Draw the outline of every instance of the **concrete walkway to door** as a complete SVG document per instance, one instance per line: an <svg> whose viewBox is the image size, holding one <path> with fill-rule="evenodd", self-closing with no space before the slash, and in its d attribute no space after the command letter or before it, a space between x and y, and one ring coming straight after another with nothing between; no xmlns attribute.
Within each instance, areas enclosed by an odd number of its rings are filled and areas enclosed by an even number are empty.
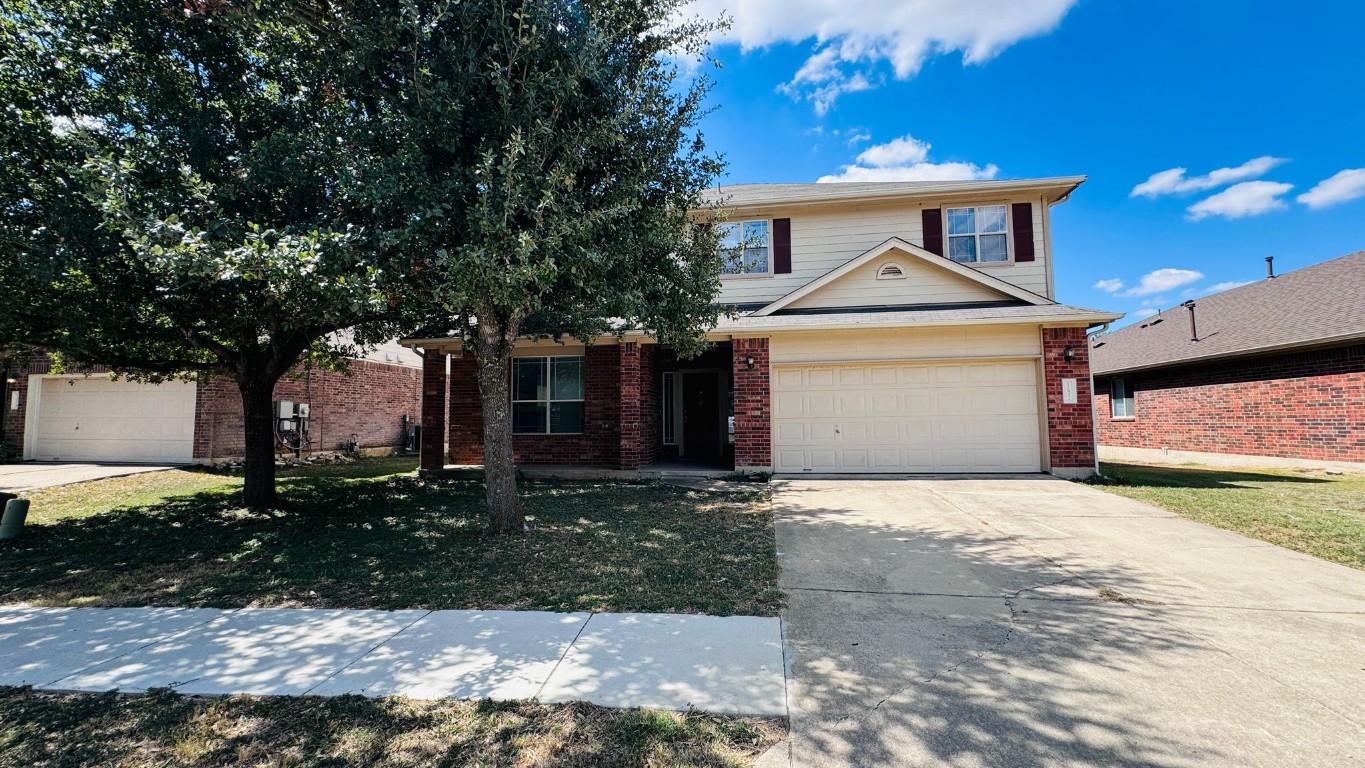
<svg viewBox="0 0 1365 768"><path fill-rule="evenodd" d="M1034 476L1002 479L792 480L775 484L776 536L787 591L793 764L801 766L1061 766L1316 766L1365 764L1365 573L1182 519L1157 508L1066 481Z"/></svg>

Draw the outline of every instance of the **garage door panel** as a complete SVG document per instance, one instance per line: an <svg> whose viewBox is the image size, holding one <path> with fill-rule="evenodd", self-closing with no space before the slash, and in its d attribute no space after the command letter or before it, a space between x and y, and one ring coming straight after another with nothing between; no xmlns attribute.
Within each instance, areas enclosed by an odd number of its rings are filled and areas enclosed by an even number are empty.
<svg viewBox="0 0 1365 768"><path fill-rule="evenodd" d="M155 385L93 377L89 378L41 378L35 413L34 458L41 460L178 463L192 461L196 385L191 382L171 382Z"/></svg>
<svg viewBox="0 0 1365 768"><path fill-rule="evenodd" d="M775 411L774 429L776 468L779 472L1035 472L1041 469L1036 364L1030 361L984 361L963 363L813 365L776 368L773 379Z"/></svg>

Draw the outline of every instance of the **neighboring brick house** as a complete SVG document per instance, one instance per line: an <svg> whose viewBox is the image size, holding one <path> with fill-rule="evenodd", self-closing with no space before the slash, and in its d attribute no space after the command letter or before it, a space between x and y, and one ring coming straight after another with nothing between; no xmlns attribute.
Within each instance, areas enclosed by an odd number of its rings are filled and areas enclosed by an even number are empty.
<svg viewBox="0 0 1365 768"><path fill-rule="evenodd" d="M681 461L697 467L799 473L998 473L1046 471L1069 477L1090 475L1096 468L1086 332L1121 315L1067 306L1054 301L1050 207L1068 198L1084 177L1014 181L743 185L723 189L728 222L720 225L732 251L717 301L740 310L709 331L710 351L683 360L642 331L578 342L521 341L514 350L511 376L515 459L521 465L573 465L628 470ZM483 463L482 420L473 361L459 337L405 340L425 352L422 465L426 469Z"/></svg>
<svg viewBox="0 0 1365 768"><path fill-rule="evenodd" d="M50 375L50 362L44 357L6 375L0 438L27 460L168 463L210 463L239 458L245 453L241 398L234 382L215 377L204 383L174 381L156 385L114 380L101 370L75 375ZM421 400L421 357L393 342L350 364L350 374L305 369L280 381L275 390L275 400L309 404L307 453L332 452L353 441L360 450L404 447L405 423L418 424ZM291 452L281 443L281 453Z"/></svg>
<svg viewBox="0 0 1365 768"><path fill-rule="evenodd" d="M1365 285L1364 251L1207 297L1098 338L1091 353L1097 394L1096 405L1101 457L1114 460L1187 461L1248 466L1319 466L1325 462L1365 465Z"/></svg>

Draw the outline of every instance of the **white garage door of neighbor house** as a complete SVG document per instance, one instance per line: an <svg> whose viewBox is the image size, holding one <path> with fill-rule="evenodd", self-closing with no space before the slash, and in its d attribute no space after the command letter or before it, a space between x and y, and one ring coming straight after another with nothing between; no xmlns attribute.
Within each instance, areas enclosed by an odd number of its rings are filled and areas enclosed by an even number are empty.
<svg viewBox="0 0 1365 768"><path fill-rule="evenodd" d="M166 463L187 463L192 460L196 385L192 382L173 381L156 385L97 377L43 378L37 404L34 460Z"/></svg>
<svg viewBox="0 0 1365 768"><path fill-rule="evenodd" d="M1041 470L1036 363L1030 360L950 363L888 363L790 366L773 368L775 470L780 473L980 473L1037 472Z"/></svg>

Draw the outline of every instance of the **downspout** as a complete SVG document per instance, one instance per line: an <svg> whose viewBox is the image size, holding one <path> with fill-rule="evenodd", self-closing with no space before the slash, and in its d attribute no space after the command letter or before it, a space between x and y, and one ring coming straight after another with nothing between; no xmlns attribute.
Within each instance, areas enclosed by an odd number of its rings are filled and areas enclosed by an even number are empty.
<svg viewBox="0 0 1365 768"><path fill-rule="evenodd" d="M1095 392L1093 367L1090 363L1090 354L1093 349L1093 343L1096 338L1106 332L1110 326L1111 322L1106 322L1097 330L1086 334L1087 344L1087 366L1091 398L1090 408L1092 415L1092 444L1094 448L1094 467L1096 474L1100 475L1099 460L1099 438L1098 429L1099 415L1095 408Z"/></svg>

